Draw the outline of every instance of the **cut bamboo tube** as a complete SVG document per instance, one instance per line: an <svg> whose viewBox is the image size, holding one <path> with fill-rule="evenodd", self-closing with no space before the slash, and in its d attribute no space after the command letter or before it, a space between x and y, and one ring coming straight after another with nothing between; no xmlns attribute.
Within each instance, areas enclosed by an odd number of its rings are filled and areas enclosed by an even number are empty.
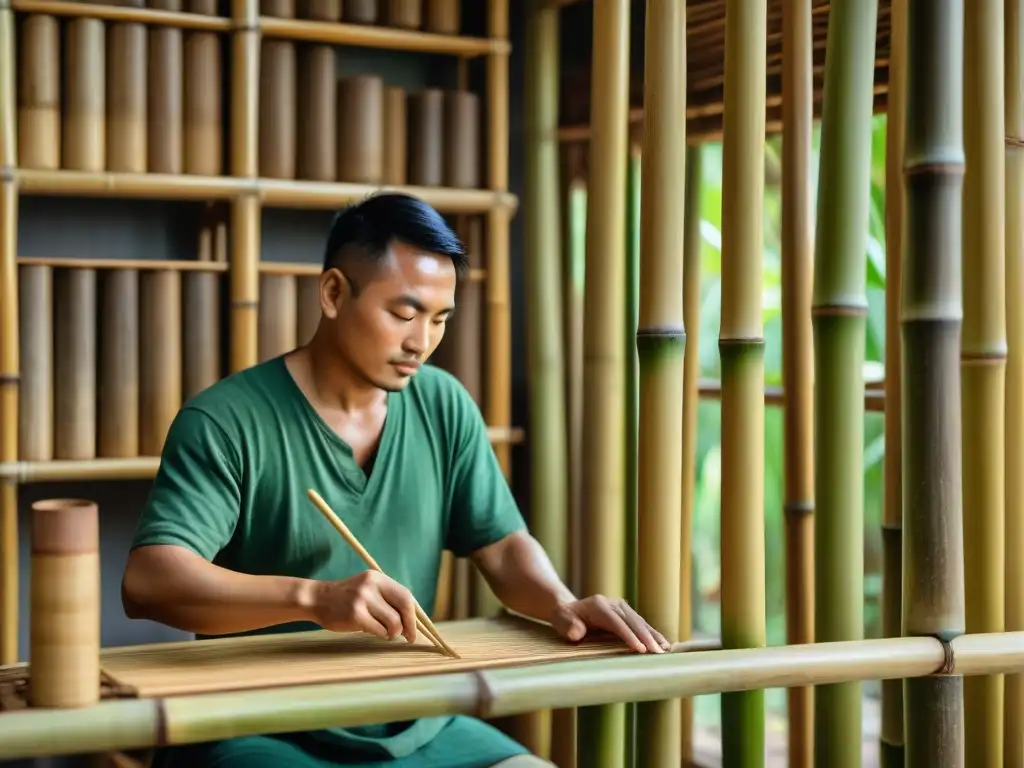
<svg viewBox="0 0 1024 768"><path fill-rule="evenodd" d="M55 276L54 296L55 312L54 378L56 382L54 408L54 459L86 460L95 457L96 443L96 420L97 304L96 273L93 269L60 270Z"/></svg>
<svg viewBox="0 0 1024 768"><path fill-rule="evenodd" d="M401 186L406 183L407 169L407 127L405 90L397 86L389 86L385 88L384 105L384 182L390 185Z"/></svg>
<svg viewBox="0 0 1024 768"><path fill-rule="evenodd" d="M61 152L60 42L60 26L56 16L30 15L23 20L19 39L20 55L18 70L18 158L20 167L54 170L60 168Z"/></svg>
<svg viewBox="0 0 1024 768"><path fill-rule="evenodd" d="M964 144L967 172L964 178L962 271L963 287L963 321L960 346L962 402L964 571L966 598L966 632L1000 632L1004 627L1005 368L1006 364L1005 225L1005 189L1003 0L972 0L964 5ZM964 680L964 761L973 768L1003 768L1003 678L996 676Z"/></svg>
<svg viewBox="0 0 1024 768"><path fill-rule="evenodd" d="M218 5L218 0L185 0L186 8L189 13L211 16L217 16L219 12Z"/></svg>
<svg viewBox="0 0 1024 768"><path fill-rule="evenodd" d="M178 12L182 12L182 0L146 0L145 5L148 8L159 10Z"/></svg>
<svg viewBox="0 0 1024 768"><path fill-rule="evenodd" d="M315 334L321 318L321 312L319 300L319 277L303 277L296 278L296 345L304 345L309 343Z"/></svg>
<svg viewBox="0 0 1024 768"><path fill-rule="evenodd" d="M295 0L260 0L259 9L261 15L265 16L281 18L294 18L296 14L296 4Z"/></svg>
<svg viewBox="0 0 1024 768"><path fill-rule="evenodd" d="M335 181L337 169L337 92L335 68L336 64L334 48L328 45L303 44L299 50L298 75L298 103L297 174L299 178L317 181Z"/></svg>
<svg viewBox="0 0 1024 768"><path fill-rule="evenodd" d="M147 150L148 154L147 168L150 173L181 174L183 167L183 40L181 29L153 27L149 28L148 52L147 118L148 122Z"/></svg>
<svg viewBox="0 0 1024 768"><path fill-rule="evenodd" d="M590 520L582 550L582 589L584 594L624 595L625 589L625 488L623 447L626 438L624 418L625 366L622 330L625 326L625 250L626 180L630 5L626 0L594 4L591 104L591 123L599 126L590 145L591 171L587 198L586 233L586 269L583 380L583 505ZM582 709L579 713L579 764L614 767L623 764L626 740L624 706L617 705L596 710ZM499 117L490 116L489 129ZM496 149L491 144L489 161Z"/></svg>
<svg viewBox="0 0 1024 768"><path fill-rule="evenodd" d="M786 0L783 5L783 97L782 268L783 379L786 393L784 416L785 484L786 637L789 644L814 642L814 559L813 332L811 318L811 296L813 280L813 232L811 176L813 113L813 39L811 3L806 0ZM805 687L788 690L788 768L811 768L813 756L813 688ZM694 335L688 331L688 344L694 343ZM899 306L893 300L886 307Z"/></svg>
<svg viewBox="0 0 1024 768"><path fill-rule="evenodd" d="M145 173L147 168L147 30L143 24L118 22L107 27L106 85L107 105L106 130L106 168L112 172Z"/></svg>
<svg viewBox="0 0 1024 768"><path fill-rule="evenodd" d="M425 0L425 27L427 31L440 34L457 35L461 32L461 0Z"/></svg>
<svg viewBox="0 0 1024 768"><path fill-rule="evenodd" d="M408 157L407 179L410 184L424 186L441 186L444 178L444 93L439 89L426 89L416 92L410 93L407 100L407 115Z"/></svg>
<svg viewBox="0 0 1024 768"><path fill-rule="evenodd" d="M222 116L221 53L220 40L217 34L206 32L187 32L184 39L183 120L184 128L183 139L184 173L208 176L219 176L223 171L222 146Z"/></svg>
<svg viewBox="0 0 1024 768"><path fill-rule="evenodd" d="M423 0L384 0L383 17L383 23L392 27L407 29L420 29L423 23L423 10L422 6Z"/></svg>
<svg viewBox="0 0 1024 768"><path fill-rule="evenodd" d="M139 358L140 349L139 326L139 273L133 269L105 270L101 278L101 302L99 343L98 420L97 456L104 458L125 458L137 456L139 452ZM153 339L141 339L147 347L153 343Z"/></svg>
<svg viewBox="0 0 1024 768"><path fill-rule="evenodd" d="M140 306L139 327L140 345L139 452L143 455L154 456L160 454L168 430L182 403L181 289L179 272L174 271L146 271L140 275Z"/></svg>
<svg viewBox="0 0 1024 768"><path fill-rule="evenodd" d="M32 504L31 555L30 655L31 684L29 694L32 706L52 708L87 707L98 703L100 695L100 582L98 509L94 502L77 499L51 499Z"/></svg>
<svg viewBox="0 0 1024 768"><path fill-rule="evenodd" d="M338 83L338 136L337 153L338 169L337 176L340 181L368 184L380 184L384 179L384 165L383 123L384 117L384 87L382 77L371 75L361 75L341 79Z"/></svg>
<svg viewBox="0 0 1024 768"><path fill-rule="evenodd" d="M903 558L903 635L936 637L956 644L965 627L961 458L961 391L959 357L962 311L961 274L961 219L964 164L963 126L964 3L944 0L926 7L908 2L906 112L904 178L906 222L901 303L902 352ZM956 658L955 674L904 681L906 767L963 766L964 762L963 660Z"/></svg>
<svg viewBox="0 0 1024 768"><path fill-rule="evenodd" d="M53 407L54 401L52 272L50 266L30 266L19 268L19 314L18 318L21 380L20 385L18 458L29 461L46 461L53 458Z"/></svg>
<svg viewBox="0 0 1024 768"><path fill-rule="evenodd" d="M259 125L259 172L262 177L290 179L295 177L296 150L296 52L294 43L286 40L267 39L262 41L260 48Z"/></svg>
<svg viewBox="0 0 1024 768"><path fill-rule="evenodd" d="M297 346L297 292L296 277L288 275L260 275L260 297L258 339L258 359L262 362L291 351Z"/></svg>
<svg viewBox="0 0 1024 768"><path fill-rule="evenodd" d="M83 171L103 171L106 166L105 112L106 106L105 57L105 23L95 19L77 18L67 22L66 31L64 81L65 106L62 118L62 165L64 169Z"/></svg>
<svg viewBox="0 0 1024 768"><path fill-rule="evenodd" d="M298 14L300 18L319 21L336 22L342 18L342 0L299 0L298 5Z"/></svg>
<svg viewBox="0 0 1024 768"><path fill-rule="evenodd" d="M1005 29L1006 237L1006 303L1007 327L1006 424L1013 425L1024 423L1024 307L1019 299L1024 293L1024 225L1021 215L1024 204L1024 11L1020 0L1009 0L1005 7ZM1006 430L1005 509L1005 628L1008 632L1024 630L1024 521L1024 432L1016 427ZM1007 768L1024 768L1024 673L1006 675L1004 695L1004 763Z"/></svg>
<svg viewBox="0 0 1024 768"><path fill-rule="evenodd" d="M379 15L378 0L345 0L343 16L345 22L349 23L373 25L378 22Z"/></svg>
<svg viewBox="0 0 1024 768"><path fill-rule="evenodd" d="M444 168L443 183L446 187L463 188L475 188L480 186L480 118L479 99L476 94L466 91L449 91L444 94L444 126L443 133L445 145L443 155Z"/></svg>
<svg viewBox="0 0 1024 768"><path fill-rule="evenodd" d="M220 331L220 296L221 284L218 274L187 272L182 275L182 401L187 400L220 379L221 360Z"/></svg>

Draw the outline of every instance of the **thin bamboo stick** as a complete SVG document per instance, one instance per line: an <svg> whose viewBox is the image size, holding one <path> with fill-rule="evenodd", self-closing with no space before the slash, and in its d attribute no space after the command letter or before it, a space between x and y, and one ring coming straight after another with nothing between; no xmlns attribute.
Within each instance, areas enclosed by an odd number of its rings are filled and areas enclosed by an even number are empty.
<svg viewBox="0 0 1024 768"><path fill-rule="evenodd" d="M1024 422L1024 308L1020 299L1024 294L1024 223L1021 216L1024 205L1024 11L1019 0L1007 0L1005 11L1005 48L1006 218L1006 300L1007 328L1006 423L1012 427L1006 430L1005 512L1005 628L1008 632L1024 630L1024 521L1024 432L1016 427ZM1024 768L1024 674L1006 675L1004 695L1004 763L1007 768Z"/></svg>
<svg viewBox="0 0 1024 768"><path fill-rule="evenodd" d="M813 36L810 0L786 0L783 6L783 188L782 192L783 350L783 374L786 396L784 409L786 578L786 641L793 644L814 642L814 537L813 384L813 338L811 318L811 295L813 279L813 230L811 190L811 166L813 103ZM811 768L813 753L813 688L805 687L788 690L788 765L792 768Z"/></svg>
<svg viewBox="0 0 1024 768"><path fill-rule="evenodd" d="M950 0L928 4L907 3L907 92L904 172L906 220L901 306L902 343L903 567L903 604L902 629L905 636L925 636L956 643L965 628L961 478L961 436L959 348L962 312L961 277L961 218L964 163L963 120L964 7L962 2ZM904 684L905 751L907 768L963 767L963 666L957 662L954 673L919 680L907 679Z"/></svg>
<svg viewBox="0 0 1024 768"><path fill-rule="evenodd" d="M19 362L20 368L18 457L30 461L47 461L53 458L53 316L52 269L48 266L29 266L19 268Z"/></svg>
<svg viewBox="0 0 1024 768"><path fill-rule="evenodd" d="M19 41L20 51L18 71L18 147L19 165L25 168L56 169L60 167L61 149L60 50L60 26L57 17L45 15L33 15L23 19Z"/></svg>
<svg viewBox="0 0 1024 768"><path fill-rule="evenodd" d="M763 141L764 132L766 5L755 0L729 0L726 12L726 72L723 153L723 200L729 201L722 209L722 313L719 345L722 370L722 496L721 500L722 640L725 648L760 647L766 643L765 612L763 494L763 461L764 401L762 395L764 345L760 298L762 289ZM723 742L723 765L729 768L764 764L764 693L759 690L722 696L722 729L731 736Z"/></svg>
<svg viewBox="0 0 1024 768"><path fill-rule="evenodd" d="M966 168L963 192L963 322L960 347L962 402L965 611L967 632L998 632L1004 628L1004 530L1006 315L1005 272L1005 185L1003 14L1003 0L972 0L964 5L964 143ZM1003 768L1003 680L1001 676L975 678L964 681L965 763L973 767Z"/></svg>
<svg viewBox="0 0 1024 768"><path fill-rule="evenodd" d="M137 456L139 452L139 361L140 352L139 324L139 274L131 268L104 271L100 276L100 310L97 455L104 458L125 458ZM146 346L150 347L154 340L145 338Z"/></svg>
<svg viewBox="0 0 1024 768"><path fill-rule="evenodd" d="M139 364L140 376L139 450L142 455L160 455L167 432L182 403L182 310L180 273L173 271L149 271L140 274L140 331L141 351Z"/></svg>

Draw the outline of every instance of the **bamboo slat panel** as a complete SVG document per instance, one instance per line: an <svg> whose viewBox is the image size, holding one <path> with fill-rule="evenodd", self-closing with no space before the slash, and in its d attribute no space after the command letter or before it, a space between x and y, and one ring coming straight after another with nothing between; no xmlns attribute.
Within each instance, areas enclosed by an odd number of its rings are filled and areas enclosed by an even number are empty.
<svg viewBox="0 0 1024 768"><path fill-rule="evenodd" d="M101 652L101 666L105 674L120 687L144 699L229 690L245 690L286 685L353 681L444 673L607 656L631 652L622 642L607 636L573 645L557 637L550 627L511 615L501 617L438 623L438 630L463 658L455 660L443 655L423 636L413 646L400 639L389 643L362 633L342 634L320 631L144 645L108 649Z"/></svg>

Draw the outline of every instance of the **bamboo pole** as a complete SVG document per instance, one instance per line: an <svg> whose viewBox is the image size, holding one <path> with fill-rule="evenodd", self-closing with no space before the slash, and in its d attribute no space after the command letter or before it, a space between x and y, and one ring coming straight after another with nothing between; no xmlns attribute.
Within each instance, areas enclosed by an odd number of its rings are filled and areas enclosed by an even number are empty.
<svg viewBox="0 0 1024 768"><path fill-rule="evenodd" d="M963 322L960 348L961 363L963 464L963 534L967 632L998 632L1004 628L1004 524L1006 315L1005 274L1005 189L1003 0L972 0L964 5L964 142L966 173L964 177L962 234ZM973 768L1003 768L1003 680L1001 676L975 678L964 681L964 761Z"/></svg>
<svg viewBox="0 0 1024 768"><path fill-rule="evenodd" d="M815 624L815 641L857 640L863 637L863 370L867 301L865 283L872 109L877 0L847 0L831 4L828 31L817 212L815 231L813 296L814 368ZM814 747L817 764L838 768L862 765L861 685L857 682L819 687L814 694Z"/></svg>
<svg viewBox="0 0 1024 768"><path fill-rule="evenodd" d="M683 643L691 638L693 629L692 583L692 529L696 498L695 489L700 362L699 353L701 296L701 205L703 154L701 145L688 145L685 166L683 304L686 339L683 391L682 494L680 541L680 579L678 639ZM681 757L685 764L693 759L694 701L685 698L681 703Z"/></svg>
<svg viewBox="0 0 1024 768"><path fill-rule="evenodd" d="M885 332L884 499L882 534L883 540L883 637L899 637L901 633L902 593L902 461L901 357L900 304L904 247L904 197L903 178L906 84L906 28L907 0L890 0L890 43L889 88L887 99L885 223L886 235L886 328ZM882 682L880 756L881 768L903 768L905 762L903 700L903 683L899 679Z"/></svg>
<svg viewBox="0 0 1024 768"><path fill-rule="evenodd" d="M1024 203L1024 11L1019 0L1007 0L1005 11L1005 43L1006 223L1006 302L1007 328L1006 423L1013 426L1006 430L1005 514L1005 628L1008 632L1024 630L1024 521L1024 432L1017 427L1024 422L1024 308L1020 299L1024 294L1024 223L1021 216ZM1024 768L1024 674L1006 675L1004 695L1004 763L1007 768Z"/></svg>
<svg viewBox="0 0 1024 768"><path fill-rule="evenodd" d="M625 364L620 330L625 326L625 236L630 4L627 0L610 0L594 4L591 106L591 121L597 128L590 146L591 168L587 197L586 234L586 266L583 380L583 486L582 513L588 521L585 540L581 545L583 562L581 584L583 594L624 595L626 588L624 530L626 504L623 447L625 439ZM618 705L579 711L578 746L580 765L613 768L623 765L626 747L625 708Z"/></svg>
<svg viewBox="0 0 1024 768"><path fill-rule="evenodd" d="M672 641L679 625L682 486L679 481L682 466L685 345L683 278L684 270L684 226L676 207L685 196L686 136L679 133L685 126L687 63L686 38L680 31L686 28L686 6L684 0L649 1L645 20L644 87L645 116L640 235L640 311L635 343L639 354L638 521L638 612ZM682 757L678 733L681 710L678 698L639 705L637 712L638 763L642 766L680 765Z"/></svg>
<svg viewBox="0 0 1024 768"><path fill-rule="evenodd" d="M582 588L582 549L584 541L582 520L583 458L583 332L584 286L587 194L585 184L579 179L572 179L566 186L564 200L566 207L566 230L564 234L566 259L563 266L565 290L563 325L567 362L566 378L567 426L569 461L569 548L570 588L578 593Z"/></svg>
<svg viewBox="0 0 1024 768"><path fill-rule="evenodd" d="M960 640L965 627L961 485L961 437L959 348L961 317L961 212L963 157L963 3L951 0L927 4L907 3L907 93L904 172L906 221L901 307L902 342L903 476L903 635L938 637L944 644ZM962 680L963 664L944 665L945 675L904 682L905 746L907 768L955 768L964 765Z"/></svg>
<svg viewBox="0 0 1024 768"><path fill-rule="evenodd" d="M722 374L722 428L721 569L722 641L725 648L761 647L766 643L763 501L763 434L764 428L763 365L764 346L761 310L765 85L766 5L755 0L728 0L726 15L725 99L723 153L723 194L722 227L722 283L720 347ZM761 691L722 695L722 730L731 735L723 741L723 767L730 768L764 765L764 695Z"/></svg>
<svg viewBox="0 0 1024 768"><path fill-rule="evenodd" d="M786 639L791 644L814 642L814 567L813 334L811 316L814 251L811 190L811 162L813 115L813 50L812 9L810 0L787 0L783 5L783 82L782 291L785 479L784 523L785 527ZM792 768L811 768L813 752L813 688L805 687L788 690L788 765Z"/></svg>
<svg viewBox="0 0 1024 768"><path fill-rule="evenodd" d="M551 707L594 706L626 698L640 701L703 695L718 692L903 677L932 681L947 659L942 643L931 637L904 637L829 644L651 654L624 654L609 658L568 661L518 667L356 682L287 686L256 690L188 695L166 699L107 699L92 707L62 710L29 708L0 716L0 755L2 759L61 755L193 743L257 734L360 725L449 714L463 714L486 719L529 711L540 704ZM957 636L951 645L958 672L968 676L1024 670L1024 632Z"/></svg>

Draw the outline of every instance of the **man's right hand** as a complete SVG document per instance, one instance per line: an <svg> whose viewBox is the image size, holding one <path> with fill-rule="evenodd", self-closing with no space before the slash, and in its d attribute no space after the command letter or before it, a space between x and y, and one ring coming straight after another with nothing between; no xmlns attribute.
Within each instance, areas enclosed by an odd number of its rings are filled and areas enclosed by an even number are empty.
<svg viewBox="0 0 1024 768"><path fill-rule="evenodd" d="M363 631L380 638L393 639L403 635L411 644L417 637L415 599L409 590L386 575L374 570L367 570L345 580L314 583L313 590L312 610L314 621L325 629L337 632Z"/></svg>

